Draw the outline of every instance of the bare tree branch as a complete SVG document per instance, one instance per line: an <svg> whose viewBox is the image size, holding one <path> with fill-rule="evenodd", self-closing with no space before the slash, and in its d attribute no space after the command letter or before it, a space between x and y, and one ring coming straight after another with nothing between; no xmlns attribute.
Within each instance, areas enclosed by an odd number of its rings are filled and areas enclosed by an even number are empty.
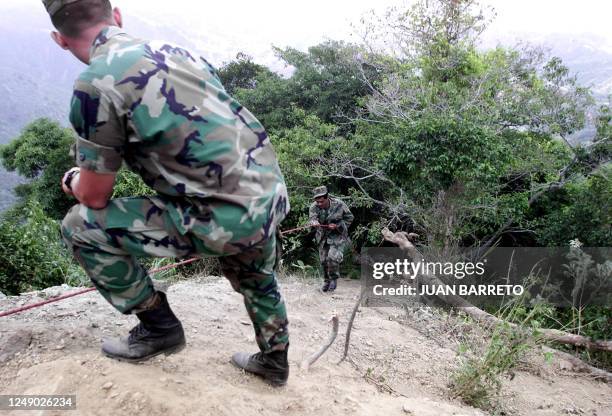
<svg viewBox="0 0 612 416"><path fill-rule="evenodd" d="M312 365L322 356L333 343L337 337L339 325L339 321L338 316L334 314L330 320L332 324L332 328L329 339L319 350L307 358L302 361L300 367L303 371L307 372Z"/></svg>

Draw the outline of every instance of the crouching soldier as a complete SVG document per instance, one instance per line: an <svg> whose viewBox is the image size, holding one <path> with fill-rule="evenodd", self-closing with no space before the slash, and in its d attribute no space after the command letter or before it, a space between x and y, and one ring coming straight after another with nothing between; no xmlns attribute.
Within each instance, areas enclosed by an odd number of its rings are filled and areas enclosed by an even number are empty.
<svg viewBox="0 0 612 416"><path fill-rule="evenodd" d="M165 293L156 290L149 275L137 259L144 256L168 257L219 256L222 270L234 289L241 293L253 326L260 351L254 354L239 352L233 355L232 362L238 367L260 376L273 385L285 385L289 372L287 354L289 342L287 314L274 269L277 258L275 231L289 210L287 191L274 151L264 128L250 112L227 94L214 68L203 58L179 46L131 37L122 28L122 14L107 0L43 0L57 30L51 33L56 43L87 65L75 84L69 119L79 136L76 140L77 167L70 169L61 180L62 189L79 202L67 214L62 225L63 238L102 296L122 314L136 314L140 322L126 337L105 339L101 348L106 356L125 361L142 361L161 353L176 351L186 343L182 324L171 310ZM116 176L123 163L157 192L155 196L112 199ZM207 312L192 305L188 311L198 319L205 319ZM223 347L229 340L214 340Z"/></svg>

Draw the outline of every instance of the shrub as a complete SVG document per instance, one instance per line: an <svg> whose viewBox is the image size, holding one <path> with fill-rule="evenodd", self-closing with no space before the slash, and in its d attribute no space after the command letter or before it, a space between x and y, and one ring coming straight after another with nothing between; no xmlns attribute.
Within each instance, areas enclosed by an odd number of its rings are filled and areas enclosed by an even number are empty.
<svg viewBox="0 0 612 416"><path fill-rule="evenodd" d="M2 256L0 263L0 291L10 295L15 295L24 291L40 289L50 286L66 283L73 284L80 283L78 266L71 261L71 256L61 243L59 223L46 216L39 204L34 202L28 202L18 216L14 211L7 213L0 223L0 249Z"/></svg>
<svg viewBox="0 0 612 416"><path fill-rule="evenodd" d="M543 314L539 306L534 307L525 315L525 309L520 298L516 302L509 305L500 313L500 318L505 321L496 326L491 335L488 345L484 351L472 351L471 355L467 356L468 349L464 346L460 352L464 353L462 366L452 376L451 388L454 394L462 399L466 404L484 409L490 409L498 406L498 400L502 385L501 379L505 376L512 377L512 371L529 349L533 347L534 342L539 342L537 335L538 324L534 317ZM519 322L515 327L508 322Z"/></svg>

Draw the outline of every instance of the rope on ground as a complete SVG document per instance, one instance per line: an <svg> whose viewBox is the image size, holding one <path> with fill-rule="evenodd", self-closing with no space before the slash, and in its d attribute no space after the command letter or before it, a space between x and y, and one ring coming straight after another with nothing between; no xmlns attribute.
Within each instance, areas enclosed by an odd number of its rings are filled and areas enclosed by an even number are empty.
<svg viewBox="0 0 612 416"><path fill-rule="evenodd" d="M36 303L17 308L3 312L0 312L0 317L8 316L45 305L76 296L96 290L97 288L93 287L57 297ZM179 266L191 263L200 259L200 257L193 257L193 258L151 270L147 273L153 274ZM312 227L330 228L328 225L319 225L307 224L307 225L284 231L280 234L284 234L293 232Z"/></svg>
<svg viewBox="0 0 612 416"><path fill-rule="evenodd" d="M10 310L4 312L0 312L0 317L8 316L11 315L52 303L65 299L76 296L96 290L96 288L92 287L75 292L32 304ZM191 263L200 259L199 257L195 257L183 261L161 267L155 269L149 270L148 274L153 274L182 265Z"/></svg>

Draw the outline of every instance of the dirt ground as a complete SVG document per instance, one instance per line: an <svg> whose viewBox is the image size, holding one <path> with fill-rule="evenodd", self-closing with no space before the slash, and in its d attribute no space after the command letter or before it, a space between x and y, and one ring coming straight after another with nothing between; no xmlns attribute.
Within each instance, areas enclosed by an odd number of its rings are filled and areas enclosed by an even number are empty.
<svg viewBox="0 0 612 416"><path fill-rule="evenodd" d="M398 308L360 308L354 325L349 360L337 365L343 350L346 325L360 288L357 281L341 281L338 290L332 295L319 292L317 282L288 277L281 282L289 313L291 341L290 353L291 375L287 386L275 389L233 367L228 361L232 353L239 350L256 351L254 336L240 295L232 291L228 282L221 278L208 277L172 284L167 291L172 307L183 322L187 337L187 347L177 354L158 357L141 364L116 362L98 353L102 337L124 335L136 322L136 317L119 315L96 292L90 293L0 319L0 394L76 394L77 408L70 415L290 415L368 415L473 416L490 414L468 406L453 398L448 387L450 374L461 363L457 351L461 338L481 336L478 331L457 319L427 308L408 311ZM569 415L612 416L612 386L578 374L567 372L562 362L548 362L534 353L503 389L503 415ZM340 317L340 333L329 351L306 372L299 370L299 363L326 342L331 327L328 319L335 313ZM76 289L63 287L0 300L0 310L6 310ZM5 412L0 414L67 414L63 412L21 411Z"/></svg>

